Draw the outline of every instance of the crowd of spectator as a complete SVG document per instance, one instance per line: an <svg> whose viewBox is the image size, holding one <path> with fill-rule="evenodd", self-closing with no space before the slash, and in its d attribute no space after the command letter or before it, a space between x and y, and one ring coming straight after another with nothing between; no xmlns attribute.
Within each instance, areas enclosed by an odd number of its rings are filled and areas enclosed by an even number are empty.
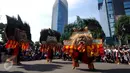
<svg viewBox="0 0 130 73"><path fill-rule="evenodd" d="M40 51L40 47L36 48L38 47L33 48L33 49L30 47L31 48L25 51L23 51L21 50L20 56L20 60L23 61L28 61L37 60L46 59L47 55L47 53L44 53ZM4 45L0 45L0 62L5 62L6 58L10 55L12 55L10 54L14 51L13 50L4 48ZM62 57L62 53L60 52L54 52L54 58L59 59L63 58Z"/></svg>
<svg viewBox="0 0 130 73"><path fill-rule="evenodd" d="M104 55L100 56L100 61L103 62L114 63L121 64L119 63L128 64L130 65L130 49L128 45L124 45L122 46L114 46L108 47L104 47Z"/></svg>
<svg viewBox="0 0 130 73"><path fill-rule="evenodd" d="M122 45L124 46L114 46L104 47L104 51L103 49L104 54L103 54L98 57L97 57L96 61L111 63L114 63L121 64L119 63L128 64L130 65L130 47L126 45ZM46 59L47 55L48 54L40 52L40 49L39 48L31 49L31 48L26 51L22 51L20 54L20 58L22 61L26 61L37 60ZM58 59L62 59L61 58L65 61L67 60L72 61L71 57L67 54L62 52L54 52L54 58ZM0 62L4 61L6 60L2 58L7 58L4 56L9 55L9 51L3 47L5 46L1 44L0 45ZM11 50L10 51L11 53Z"/></svg>

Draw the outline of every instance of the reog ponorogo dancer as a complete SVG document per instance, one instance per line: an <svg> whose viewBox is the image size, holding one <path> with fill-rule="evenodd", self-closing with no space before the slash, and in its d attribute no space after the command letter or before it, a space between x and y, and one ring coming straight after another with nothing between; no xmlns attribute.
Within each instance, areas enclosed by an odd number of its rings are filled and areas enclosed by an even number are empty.
<svg viewBox="0 0 130 73"><path fill-rule="evenodd" d="M61 44L59 44L60 37L60 33L54 30L49 29L45 29L41 31L40 36L40 41L41 45L40 50L45 53L47 54L47 59L46 57L47 62L52 62L53 56L53 54L57 53L55 52L61 49L61 48L57 46L61 46Z"/></svg>
<svg viewBox="0 0 130 73"><path fill-rule="evenodd" d="M86 27L82 30L79 30L75 28L73 29L74 31L71 36L69 40L67 41L70 43L64 42L64 46L63 50L64 52L68 52L71 56L73 60L73 69L76 69L74 68L79 67L79 61L78 63L79 59L82 63L88 64L88 68L91 70L92 70L96 69L94 67L94 63L93 63L95 59L95 57L99 55L99 52L98 47L96 43L93 43L93 38L91 33L88 29L88 27Z"/></svg>
<svg viewBox="0 0 130 73"><path fill-rule="evenodd" d="M22 51L26 51L29 47L29 43L31 40L30 27L27 23L23 23L20 17L18 15L18 19L12 17L6 16L7 18L7 24L5 30L5 34L7 39L6 48L10 53L10 55L8 59L6 61L8 62L13 61L13 64L17 64L15 65L21 64L20 61L20 52Z"/></svg>

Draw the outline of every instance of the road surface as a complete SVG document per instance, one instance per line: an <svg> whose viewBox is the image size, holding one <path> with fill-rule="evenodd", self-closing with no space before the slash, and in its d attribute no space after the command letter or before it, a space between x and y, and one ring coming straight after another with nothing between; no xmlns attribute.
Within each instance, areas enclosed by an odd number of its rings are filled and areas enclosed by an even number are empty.
<svg viewBox="0 0 130 73"><path fill-rule="evenodd" d="M74 70L72 70L72 63L70 61L54 60L53 63L47 64L45 60L39 60L35 61L32 61L22 62L22 65L20 66L12 66L12 68L11 68L8 70L7 71L4 67L4 64L0 64L0 73L130 73L130 65L129 65L119 64L121 65L106 63L95 63L95 66L96 70L94 71L89 71L86 64L80 64L80 67Z"/></svg>

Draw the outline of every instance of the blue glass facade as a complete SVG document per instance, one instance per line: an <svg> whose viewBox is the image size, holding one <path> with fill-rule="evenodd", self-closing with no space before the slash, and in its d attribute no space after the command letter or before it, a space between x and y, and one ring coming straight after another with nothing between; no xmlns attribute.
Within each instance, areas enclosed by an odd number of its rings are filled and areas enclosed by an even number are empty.
<svg viewBox="0 0 130 73"><path fill-rule="evenodd" d="M101 2L103 3L101 9L99 10L100 12L101 25L104 27L102 28L107 27L107 31L106 29L104 29L106 36L109 36L107 37L114 35L114 27L115 21L113 7L112 0L98 0L98 2ZM103 1L104 2L102 2L102 1ZM106 27L106 25L107 25L107 26Z"/></svg>
<svg viewBox="0 0 130 73"><path fill-rule="evenodd" d="M103 3L103 0L98 0L98 3Z"/></svg>
<svg viewBox="0 0 130 73"><path fill-rule="evenodd" d="M112 0L107 0L107 2L112 2Z"/></svg>
<svg viewBox="0 0 130 73"><path fill-rule="evenodd" d="M66 6L61 2L59 2L58 9L58 18L57 23L58 21L57 25L58 23L57 30L61 33L63 33L64 29L64 27L67 23L68 21L67 17L68 19L68 8L66 8Z"/></svg>
<svg viewBox="0 0 130 73"><path fill-rule="evenodd" d="M110 32L111 37L113 34L114 36L114 30L115 32L114 27L115 21L114 17L114 13L113 8L112 0L106 0L107 6L108 18L109 26L111 34Z"/></svg>
<svg viewBox="0 0 130 73"><path fill-rule="evenodd" d="M109 25L108 21L108 17L107 6L106 8L107 4L107 2L106 4L104 0L102 6L99 10L100 18L100 23L103 28L103 30L105 33L106 37L109 37L110 35L109 26L108 23Z"/></svg>
<svg viewBox="0 0 130 73"><path fill-rule="evenodd" d="M115 22L121 17L119 16L126 15L130 15L130 0L103 0L102 4L103 3L100 7L100 4L102 0L98 0L98 6L100 17L100 23L103 28L104 31L106 35L106 37L112 37L114 34L115 29L114 26Z"/></svg>
<svg viewBox="0 0 130 73"><path fill-rule="evenodd" d="M56 1L53 8L52 21L52 29L57 31L61 33L61 35L64 31L64 27L67 23L68 25L68 5L66 0L56 0Z"/></svg>
<svg viewBox="0 0 130 73"><path fill-rule="evenodd" d="M125 14L130 16L130 1L126 1L128 2L124 2L124 4Z"/></svg>
<svg viewBox="0 0 130 73"><path fill-rule="evenodd" d="M103 0L98 0L98 9L100 10L103 4Z"/></svg>

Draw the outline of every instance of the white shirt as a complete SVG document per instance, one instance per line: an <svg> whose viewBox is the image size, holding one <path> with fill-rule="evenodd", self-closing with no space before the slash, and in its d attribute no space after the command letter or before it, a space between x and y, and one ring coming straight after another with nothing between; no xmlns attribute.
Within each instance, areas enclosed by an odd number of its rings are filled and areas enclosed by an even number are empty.
<svg viewBox="0 0 130 73"><path fill-rule="evenodd" d="M110 49L106 49L106 55L107 55L112 52L111 51Z"/></svg>
<svg viewBox="0 0 130 73"><path fill-rule="evenodd" d="M118 52L118 50L116 49L111 50L114 52Z"/></svg>

